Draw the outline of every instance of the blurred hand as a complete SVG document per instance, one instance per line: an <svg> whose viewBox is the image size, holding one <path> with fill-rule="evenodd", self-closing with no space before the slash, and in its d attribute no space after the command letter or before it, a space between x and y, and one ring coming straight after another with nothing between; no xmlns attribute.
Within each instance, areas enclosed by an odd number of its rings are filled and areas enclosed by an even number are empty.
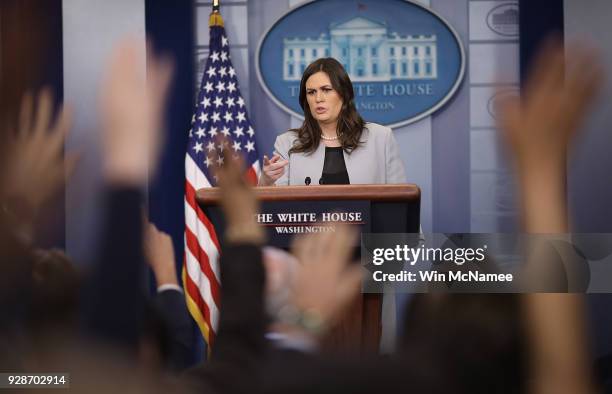
<svg viewBox="0 0 612 394"><path fill-rule="evenodd" d="M259 186L271 186L285 173L285 168L289 163L286 159L281 159L281 156L275 153L271 159L264 155L263 160L263 166L262 173L259 180Z"/></svg>
<svg viewBox="0 0 612 394"><path fill-rule="evenodd" d="M173 72L173 62L169 59L150 56L146 59L147 74L145 79L145 60L136 40L124 40L113 53L106 72L106 76L102 86L100 100L100 111L103 139L103 151L105 174L110 181L140 185L145 182L151 169L155 167L161 143L163 119L168 89Z"/></svg>
<svg viewBox="0 0 612 394"><path fill-rule="evenodd" d="M263 263L266 275L265 300L267 313L273 321L279 321L279 314L283 308L289 305L291 293L294 286L294 279L300 267L300 264L296 257L284 250L269 246L265 246L262 250Z"/></svg>
<svg viewBox="0 0 612 394"><path fill-rule="evenodd" d="M595 53L584 46L572 45L568 46L566 56L562 42L551 40L539 54L523 90L522 97L511 97L501 101L499 108L501 128L509 143L517 162L520 171L533 170L535 166L548 162L554 165L565 167L567 145L583 119L601 83L602 69Z"/></svg>
<svg viewBox="0 0 612 394"><path fill-rule="evenodd" d="M9 147L6 151L8 155L3 188L6 198L23 198L31 204L31 208L36 209L56 192L63 184L66 177L73 172L77 161L77 155L67 155L64 162L63 151L65 138L72 124L72 112L70 108L61 107L54 122L52 121L53 111L53 99L50 89L44 88L36 99L36 110L33 118L33 97L27 93L22 100L18 130L9 142Z"/></svg>
<svg viewBox="0 0 612 394"><path fill-rule="evenodd" d="M293 253L302 264L296 275L292 301L293 306L299 311L311 313L318 316L327 328L338 320L359 291L361 280L361 265L349 263L357 234L355 230L345 225L336 226L336 232L324 232L296 237L292 250Z"/></svg>
<svg viewBox="0 0 612 394"><path fill-rule="evenodd" d="M585 116L601 82L602 71L594 52L583 46L571 45L567 47L566 57L561 43L552 40L539 55L526 83L522 97L509 98L500 102L499 111L501 128L508 141L516 163L521 194L522 216L525 231L532 233L563 233L568 231L566 192L566 159L569 142Z"/></svg>
<svg viewBox="0 0 612 394"><path fill-rule="evenodd" d="M230 242L236 243L245 242L258 244L263 242L265 237L264 231L261 226L257 224L255 216L258 212L259 204L252 189L247 183L244 176L244 160L239 156L235 157L227 153L224 157L224 165L216 171L221 194L221 206L225 215L226 223L226 239Z"/></svg>
<svg viewBox="0 0 612 394"><path fill-rule="evenodd" d="M167 234L158 230L153 223L146 222L144 229L144 250L147 263L152 270L156 279L157 287L166 284L171 284L178 285L178 278L176 270L174 249L171 237Z"/></svg>

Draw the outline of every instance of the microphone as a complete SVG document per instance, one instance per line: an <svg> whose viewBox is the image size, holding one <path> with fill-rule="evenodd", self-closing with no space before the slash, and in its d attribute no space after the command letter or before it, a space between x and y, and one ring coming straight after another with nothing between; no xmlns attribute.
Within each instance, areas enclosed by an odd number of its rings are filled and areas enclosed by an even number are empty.
<svg viewBox="0 0 612 394"><path fill-rule="evenodd" d="M305 183L306 185L310 185L311 183L311 179L310 177L306 177L305 179Z"/></svg>

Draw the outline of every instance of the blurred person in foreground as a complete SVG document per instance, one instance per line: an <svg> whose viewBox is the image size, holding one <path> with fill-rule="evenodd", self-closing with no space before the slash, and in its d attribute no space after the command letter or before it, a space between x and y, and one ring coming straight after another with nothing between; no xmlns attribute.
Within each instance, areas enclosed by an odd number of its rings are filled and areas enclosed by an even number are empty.
<svg viewBox="0 0 612 394"><path fill-rule="evenodd" d="M144 264L140 210L141 189L149 174L149 165L155 162L166 92L172 72L172 65L166 60L151 57L148 62L148 80L145 86L144 60L134 41L125 41L113 53L101 94L100 116L102 120L103 152L103 174L106 181L104 223L100 250L94 254L95 264L79 298L81 335L73 335L74 331L60 329L57 337L44 330L61 320L64 310L72 318L77 292L57 285L75 282L69 260L57 252L33 253L28 235L33 211L64 182L65 171L70 173L77 157L68 153L66 161L62 160L63 141L70 124L69 111L60 110L56 121L52 122L52 100L48 91L43 91L38 99L36 114L32 120L32 99L26 95L16 137L11 143L3 170L0 188L4 210L0 222L0 277L2 281L0 296L3 331L11 335L1 337L8 352L2 352L2 362L10 355L14 357L6 371L23 371L27 372L61 370L72 372L71 387L91 391L104 380L115 389L130 391L138 384L158 382L161 376L153 375L144 380L133 369L137 364L135 354L143 330L142 319L144 311L142 280ZM33 343L18 328L27 323L47 345L36 348L17 345ZM162 387L153 383L146 391L154 391ZM111 368L105 361L123 368Z"/></svg>
<svg viewBox="0 0 612 394"><path fill-rule="evenodd" d="M454 392L486 392L587 393L593 390L585 327L586 320L582 297L571 294L529 294L521 296L497 294L449 295L435 295L417 296L407 315L406 328L401 351L408 352L425 347L439 360L440 378L450 381ZM507 97L499 106L500 128L508 142L520 188L521 215L524 232L563 238L569 230L566 197L566 159L572 138L586 114L601 82L601 69L594 52L576 45L568 47L566 56L560 43L552 40L540 53L520 97ZM537 235L535 246L527 256L526 275L537 275L531 283L540 283L549 277L558 278L559 269L571 271L576 269L559 260L559 252L542 246ZM567 291L567 285L558 291Z"/></svg>
<svg viewBox="0 0 612 394"><path fill-rule="evenodd" d="M509 144L519 182L523 230L530 234L564 234L569 231L566 190L566 161L571 142L587 112L602 82L602 69L595 53L586 46L572 43L565 50L559 41L552 39L544 48L538 56L520 97L506 98L499 107L501 129ZM593 393L593 387L586 335L586 319L582 296L575 294L525 294L522 301L530 349L530 362L529 391L535 393ZM528 270L532 273L545 276L554 273L548 262L558 257L534 249L527 261Z"/></svg>
<svg viewBox="0 0 612 394"><path fill-rule="evenodd" d="M454 295L419 295L409 309L402 346L402 352L431 351L430 356L439 360L435 364L440 371L440 378L448 381L455 392L491 392L583 393L592 391L590 363L587 352L584 311L581 297L569 294L530 294L522 296L498 294ZM551 41L540 53L520 97L511 97L501 102L498 111L501 120L500 128L508 141L520 187L521 215L524 231L531 234L564 234L569 232L565 185L567 153L571 139L585 115L601 81L601 69L592 51L575 46L569 46L566 61L562 45ZM543 278L557 276L559 268L572 269L558 264L559 253L541 247L527 256L527 275L539 275L532 283L542 283Z"/></svg>
<svg viewBox="0 0 612 394"><path fill-rule="evenodd" d="M75 273L71 269L66 270L66 261L61 252L34 252L32 242L35 219L42 204L50 198L63 183L64 175L71 173L76 163L76 155L67 155L65 161L62 155L64 139L71 125L71 108L60 107L57 117L53 117L53 99L49 89L43 89L35 100L31 94L24 95L16 128L9 128L5 135L0 176L0 282L1 346L7 350L0 352L13 368L23 369L22 353L32 346L34 338L37 346L42 345L42 339L55 338L68 327L69 322L75 318L70 308L74 308L78 288L74 286Z"/></svg>
<svg viewBox="0 0 612 394"><path fill-rule="evenodd" d="M142 228L141 207L142 189L156 164L159 150L166 96L172 73L172 62L162 57L149 56L146 63L147 73L145 77L145 55L136 40L123 40L112 53L102 80L99 96L99 110L102 160L101 165L104 184L103 224L100 233L100 242L94 254L94 261L83 288L81 303L81 327L86 334L96 339L105 341L135 352L141 335L145 305L143 277L145 262L142 246Z"/></svg>

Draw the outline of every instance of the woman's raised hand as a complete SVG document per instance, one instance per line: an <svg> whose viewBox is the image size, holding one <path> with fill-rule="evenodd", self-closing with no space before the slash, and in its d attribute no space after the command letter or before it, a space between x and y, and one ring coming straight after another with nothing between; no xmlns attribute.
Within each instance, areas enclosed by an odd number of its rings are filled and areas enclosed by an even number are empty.
<svg viewBox="0 0 612 394"><path fill-rule="evenodd" d="M282 159L280 155L275 153L271 159L264 155L263 160L263 170L259 180L259 186L271 186L285 173L285 168L289 162L285 159Z"/></svg>

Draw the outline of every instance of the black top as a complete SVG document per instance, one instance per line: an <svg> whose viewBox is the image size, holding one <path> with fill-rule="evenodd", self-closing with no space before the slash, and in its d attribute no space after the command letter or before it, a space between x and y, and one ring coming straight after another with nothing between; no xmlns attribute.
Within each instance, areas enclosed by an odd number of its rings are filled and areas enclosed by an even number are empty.
<svg viewBox="0 0 612 394"><path fill-rule="evenodd" d="M322 184L350 184L350 182L344 158L342 147L325 147L325 155L322 176L319 183Z"/></svg>

